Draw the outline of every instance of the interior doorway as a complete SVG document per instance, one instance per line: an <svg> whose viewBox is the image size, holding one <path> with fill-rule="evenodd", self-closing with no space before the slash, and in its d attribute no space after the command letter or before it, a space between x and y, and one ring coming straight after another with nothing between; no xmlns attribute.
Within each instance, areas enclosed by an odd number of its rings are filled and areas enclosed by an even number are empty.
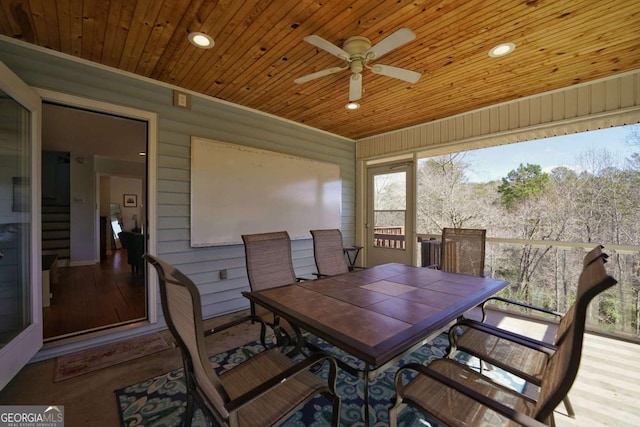
<svg viewBox="0 0 640 427"><path fill-rule="evenodd" d="M148 167L147 157L149 134L147 121L51 102L43 102L42 129L42 256L55 257L56 271L51 274L49 306L43 307L44 342L58 340L149 319L147 278L140 257L146 248ZM114 205L119 209L118 233L114 236L111 219ZM129 236L131 241L129 246L121 244Z"/></svg>

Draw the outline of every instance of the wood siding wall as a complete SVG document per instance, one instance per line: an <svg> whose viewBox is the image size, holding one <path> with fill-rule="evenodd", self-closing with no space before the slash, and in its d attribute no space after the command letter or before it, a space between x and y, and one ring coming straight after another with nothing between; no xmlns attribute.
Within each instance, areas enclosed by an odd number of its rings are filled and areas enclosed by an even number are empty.
<svg viewBox="0 0 640 427"><path fill-rule="evenodd" d="M428 151L433 155L542 138L640 122L640 70L611 78L574 86L566 89L541 94L400 130L362 139L357 141L356 155L358 159L377 158L411 152Z"/></svg>
<svg viewBox="0 0 640 427"><path fill-rule="evenodd" d="M153 112L158 115L157 206L157 253L160 258L174 264L191 278L198 286L202 295L203 311L205 318L249 307L240 292L249 288L245 268L244 249L242 245L220 247L190 248L190 139L191 135L309 158L339 165L342 179L342 228L346 243L352 243L355 236L355 142L350 140L208 98L192 96L191 111L172 106L172 91L170 87L73 60L62 55L50 55L39 49L34 50L21 44L0 39L0 59L29 85L86 98ZM315 270L312 240L293 241L292 249L296 274L310 276ZM219 280L220 269L227 269L229 279ZM164 324L158 299L159 326ZM249 200L247 205L237 207L243 209L252 206ZM225 185L222 181L211 185Z"/></svg>

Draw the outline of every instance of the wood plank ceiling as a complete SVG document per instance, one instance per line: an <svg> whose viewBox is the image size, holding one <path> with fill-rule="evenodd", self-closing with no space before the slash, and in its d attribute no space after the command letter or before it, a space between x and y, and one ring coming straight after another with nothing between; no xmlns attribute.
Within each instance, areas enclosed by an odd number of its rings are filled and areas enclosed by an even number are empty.
<svg viewBox="0 0 640 427"><path fill-rule="evenodd" d="M343 136L356 139L414 125L514 99L640 68L640 1L634 0L455 0L446 1L296 0L251 1L217 0L2 0L0 7L0 33L4 35L279 116ZM324 69L344 65L340 59L301 40L313 33L341 47L346 36L365 35L375 44L402 26L416 33L417 39L385 55L379 63L420 71L423 76L415 85L364 70L361 109L348 112L349 71L343 71L299 85L292 82L295 78ZM216 46L207 50L197 48L188 43L187 34L195 30L213 36ZM502 42L515 42L517 50L503 58L489 58L488 49Z"/></svg>

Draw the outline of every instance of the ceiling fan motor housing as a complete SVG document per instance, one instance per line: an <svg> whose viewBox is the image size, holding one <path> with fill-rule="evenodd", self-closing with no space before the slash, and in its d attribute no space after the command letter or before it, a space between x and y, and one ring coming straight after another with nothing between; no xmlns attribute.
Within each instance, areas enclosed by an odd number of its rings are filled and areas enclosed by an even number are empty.
<svg viewBox="0 0 640 427"><path fill-rule="evenodd" d="M369 39L363 36L353 36L346 39L343 45L343 50L349 54L349 66L352 73L360 73L364 70L364 65L368 59L366 53L371 47L371 43Z"/></svg>
<svg viewBox="0 0 640 427"><path fill-rule="evenodd" d="M371 47L371 43L369 39L363 36L353 36L346 39L343 45L343 50L347 52L352 57L359 56L364 58L366 53Z"/></svg>

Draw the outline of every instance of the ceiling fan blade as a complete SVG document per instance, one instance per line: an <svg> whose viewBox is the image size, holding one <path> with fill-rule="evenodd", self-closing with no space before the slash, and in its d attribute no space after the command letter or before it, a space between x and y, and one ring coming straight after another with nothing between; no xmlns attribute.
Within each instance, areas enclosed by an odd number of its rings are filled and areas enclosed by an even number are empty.
<svg viewBox="0 0 640 427"><path fill-rule="evenodd" d="M361 99L362 95L362 75L359 73L355 73L351 75L349 87L349 101L352 102Z"/></svg>
<svg viewBox="0 0 640 427"><path fill-rule="evenodd" d="M393 33L369 49L366 53L367 57L374 59L379 58L390 51L399 47L415 39L416 35L409 29L403 27Z"/></svg>
<svg viewBox="0 0 640 427"><path fill-rule="evenodd" d="M309 35L311 36L304 37L303 40L319 48L340 58L344 60L349 60L349 54L341 48L335 45L316 35Z"/></svg>
<svg viewBox="0 0 640 427"><path fill-rule="evenodd" d="M348 68L346 67L334 67L327 69L323 70L304 76L298 78L294 80L295 83L300 84L313 80L317 78L321 77L342 71Z"/></svg>
<svg viewBox="0 0 640 427"><path fill-rule="evenodd" d="M422 73L420 73L402 68L386 65L376 64L368 68L374 73L402 80L411 83L416 83L420 78Z"/></svg>

